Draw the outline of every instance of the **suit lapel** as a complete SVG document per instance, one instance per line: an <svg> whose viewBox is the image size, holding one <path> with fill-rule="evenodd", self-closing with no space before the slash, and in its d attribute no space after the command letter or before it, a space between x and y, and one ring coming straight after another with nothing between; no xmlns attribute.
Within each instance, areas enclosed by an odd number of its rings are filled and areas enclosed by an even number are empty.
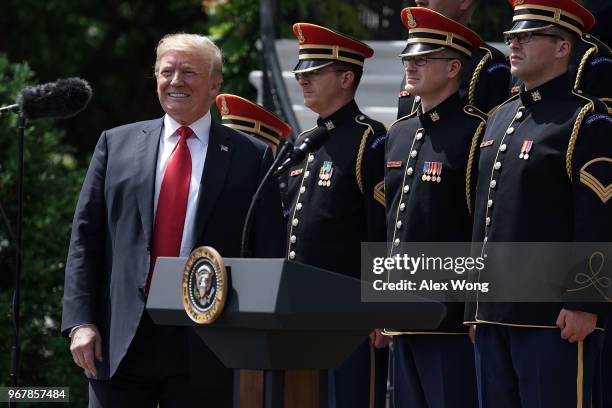
<svg viewBox="0 0 612 408"><path fill-rule="evenodd" d="M137 135L137 142L136 154L134 158L136 181L137 179L136 190L137 200L146 242L150 243L152 234L153 222L153 216L154 192L157 158L159 143L163 122L163 118L148 122Z"/></svg>
<svg viewBox="0 0 612 408"><path fill-rule="evenodd" d="M233 153L233 141L231 132L223 126L212 121L210 130L209 141L201 182L197 208L195 217L193 243L197 245L200 241L206 225L210 220L210 216L223 188Z"/></svg>

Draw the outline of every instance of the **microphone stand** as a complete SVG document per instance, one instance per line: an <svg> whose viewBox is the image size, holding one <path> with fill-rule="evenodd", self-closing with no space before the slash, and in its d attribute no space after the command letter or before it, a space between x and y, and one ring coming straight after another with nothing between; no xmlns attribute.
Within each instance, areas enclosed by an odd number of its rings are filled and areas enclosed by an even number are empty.
<svg viewBox="0 0 612 408"><path fill-rule="evenodd" d="M18 386L20 359L20 288L23 265L23 254L22 250L23 246L22 232L23 222L23 196L24 174L24 133L26 120L23 112L20 112L18 119L18 165L19 167L17 181L17 220L16 243L16 263L14 279L15 285L12 308L13 313L14 337L11 349L11 368L10 372L11 384L14 388ZM10 402L9 406L14 407L16 402Z"/></svg>
<svg viewBox="0 0 612 408"><path fill-rule="evenodd" d="M273 174L280 177L280 174L274 174L276 171L279 163L286 158L293 147L291 143L287 141L283 145L279 151L273 163L264 176L252 198L250 205L248 209L242 231L240 257L243 258L252 256L250 245L250 235L255 207L259 200L259 197L265 185Z"/></svg>

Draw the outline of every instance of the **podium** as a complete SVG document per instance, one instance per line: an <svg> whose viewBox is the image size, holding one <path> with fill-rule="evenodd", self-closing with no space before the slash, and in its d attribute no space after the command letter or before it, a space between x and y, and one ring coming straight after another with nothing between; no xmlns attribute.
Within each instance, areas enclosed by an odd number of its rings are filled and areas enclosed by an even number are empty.
<svg viewBox="0 0 612 408"><path fill-rule="evenodd" d="M361 285L367 284L357 279L283 259L224 258L230 284L226 304L221 315L213 324L203 325L193 322L184 310L182 298L182 276L186 258L158 258L146 307L154 322L161 325L190 326L216 355L226 367L238 369L257 369L265 371L264 392L265 407L283 407L283 369L311 369L324 370L338 366L365 340L372 329L386 327L411 327L422 329L436 328L446 312L443 304L415 297L413 302L366 303L361 301ZM324 374L321 383L321 406L326 406L326 390ZM334 344L330 348L330 338Z"/></svg>

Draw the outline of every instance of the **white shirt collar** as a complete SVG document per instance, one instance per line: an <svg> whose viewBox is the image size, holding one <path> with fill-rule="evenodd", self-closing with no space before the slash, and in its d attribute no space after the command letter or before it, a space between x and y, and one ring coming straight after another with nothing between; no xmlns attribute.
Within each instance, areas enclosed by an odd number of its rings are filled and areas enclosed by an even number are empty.
<svg viewBox="0 0 612 408"><path fill-rule="evenodd" d="M211 115L209 110L205 115L188 126L191 128L195 135L201 143L207 144L210 131L211 121ZM168 140L171 136L176 135L176 130L183 125L180 124L168 114L165 114L164 119L164 132L163 136L165 140Z"/></svg>

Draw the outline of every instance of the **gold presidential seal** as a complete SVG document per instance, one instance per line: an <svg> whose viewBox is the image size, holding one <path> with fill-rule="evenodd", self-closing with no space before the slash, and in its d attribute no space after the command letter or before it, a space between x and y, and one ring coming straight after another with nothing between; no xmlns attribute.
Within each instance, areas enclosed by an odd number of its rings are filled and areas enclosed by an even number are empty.
<svg viewBox="0 0 612 408"><path fill-rule="evenodd" d="M182 296L184 308L190 318L197 323L204 324L209 324L213 322L219 317L223 310L227 298L228 288L228 282L226 270L222 257L213 247L203 246L192 251L184 267L182 283Z"/></svg>

